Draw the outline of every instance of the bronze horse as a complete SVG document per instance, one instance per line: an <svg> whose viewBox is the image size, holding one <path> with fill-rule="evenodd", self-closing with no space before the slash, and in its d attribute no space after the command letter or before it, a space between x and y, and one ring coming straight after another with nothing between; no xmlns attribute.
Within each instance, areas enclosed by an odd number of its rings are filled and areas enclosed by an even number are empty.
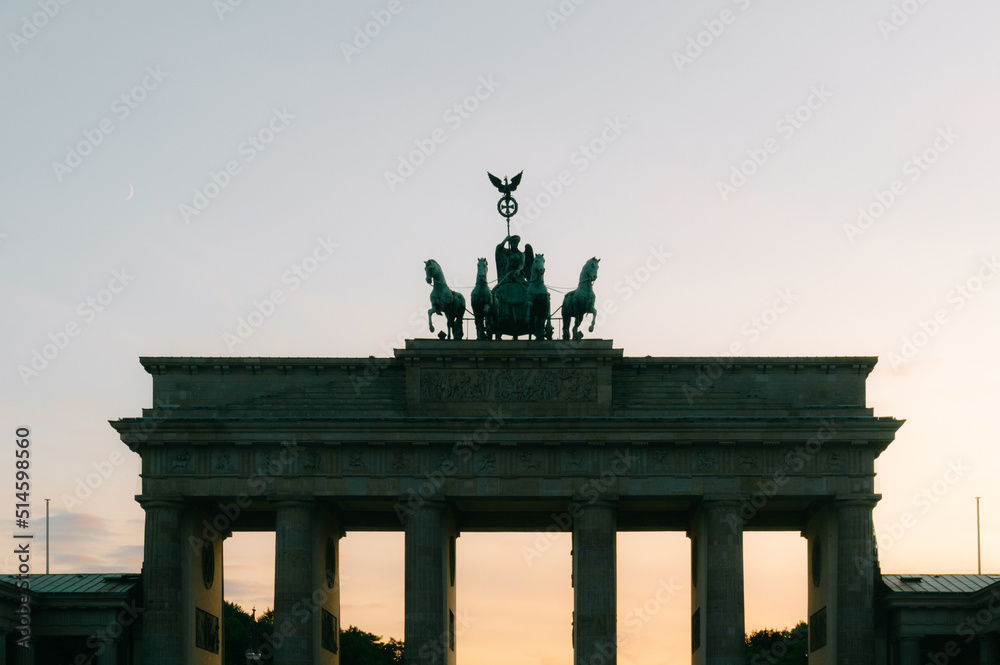
<svg viewBox="0 0 1000 665"><path fill-rule="evenodd" d="M447 338L459 340L463 339L463 320L466 309L464 296L460 293L449 289L440 266L434 259L425 261L425 275L427 283L433 286L430 296L431 307L428 311L428 319L430 332L434 332L432 314L441 314L446 317L448 333ZM440 332L438 337L445 338L444 332Z"/></svg>
<svg viewBox="0 0 1000 665"><path fill-rule="evenodd" d="M592 317L588 332L593 332L596 318L595 299L593 284L597 277L599 259L595 257L586 262L581 272L577 289L566 294L562 303L563 323L562 340L570 340L569 331L571 318L576 320L573 329L573 340L581 339L583 335L579 329L585 315L589 313Z"/></svg>
<svg viewBox="0 0 1000 665"><path fill-rule="evenodd" d="M478 258L476 283L471 295L471 302L476 328L478 340L490 340L490 332L493 328L494 314L494 307L493 296L487 282L488 262L486 258Z"/></svg>

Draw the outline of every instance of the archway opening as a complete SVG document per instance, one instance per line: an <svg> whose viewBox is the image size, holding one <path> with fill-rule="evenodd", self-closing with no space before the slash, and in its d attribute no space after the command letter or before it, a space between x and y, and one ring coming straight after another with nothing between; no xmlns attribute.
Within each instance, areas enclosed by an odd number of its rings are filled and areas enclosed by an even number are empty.
<svg viewBox="0 0 1000 665"><path fill-rule="evenodd" d="M223 560L224 600L238 605L248 614L256 607L258 618L274 606L275 535L274 531L246 532L238 531L224 541Z"/></svg>
<svg viewBox="0 0 1000 665"><path fill-rule="evenodd" d="M745 625L747 634L763 629L780 630L793 628L797 623L807 621L807 596L808 592L807 563L807 541L798 532L784 531L746 531L743 536L744 552L744 575Z"/></svg>
<svg viewBox="0 0 1000 665"><path fill-rule="evenodd" d="M457 540L457 609L456 629L459 662L481 665L508 665L512 662L569 665L573 663L572 622L573 602L571 549L573 536L567 532L486 533L465 531Z"/></svg>
<svg viewBox="0 0 1000 665"><path fill-rule="evenodd" d="M362 631L381 637L381 642L388 643L390 639L404 640L405 595L404 563L405 557L405 542L403 532L373 532L351 531L339 541L339 559L341 598L340 624L343 631L353 626Z"/></svg>
<svg viewBox="0 0 1000 665"><path fill-rule="evenodd" d="M690 541L683 532L617 532L617 605L618 665L688 665L691 661L691 567Z"/></svg>

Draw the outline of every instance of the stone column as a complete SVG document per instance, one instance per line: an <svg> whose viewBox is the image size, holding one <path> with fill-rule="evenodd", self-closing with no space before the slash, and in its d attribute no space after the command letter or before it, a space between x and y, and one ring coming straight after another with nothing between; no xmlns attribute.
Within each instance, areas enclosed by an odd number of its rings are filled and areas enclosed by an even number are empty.
<svg viewBox="0 0 1000 665"><path fill-rule="evenodd" d="M96 658L96 665L118 665L118 655L119 641L109 639L103 643L103 649Z"/></svg>
<svg viewBox="0 0 1000 665"><path fill-rule="evenodd" d="M979 638L979 665L1000 665L1000 638L995 634L990 635L981 635Z"/></svg>
<svg viewBox="0 0 1000 665"><path fill-rule="evenodd" d="M14 665L35 665L35 655L34 636L32 639L28 647L15 646Z"/></svg>
<svg viewBox="0 0 1000 665"><path fill-rule="evenodd" d="M730 499L705 499L697 511L691 529L693 580L692 597L692 639L699 645L693 648L693 662L702 665L743 665L745 645L743 554L743 523L739 516L740 502Z"/></svg>
<svg viewBox="0 0 1000 665"><path fill-rule="evenodd" d="M174 665L179 662L188 662L190 655L183 654L183 624L182 591L183 581L181 551L181 522L184 506L182 500L138 498L145 511L145 524L143 577L143 590L144 596L142 656L144 665Z"/></svg>
<svg viewBox="0 0 1000 665"><path fill-rule="evenodd" d="M451 584L450 556L451 542L455 534L454 523L443 500L427 500L405 517L405 618L404 641L406 645L405 656L407 665L452 665L456 662L457 638L455 631L455 587Z"/></svg>
<svg viewBox="0 0 1000 665"><path fill-rule="evenodd" d="M875 653L874 614L874 589L875 559L872 511L878 498L867 497L835 499L834 506L837 523L837 607L836 636L829 636L837 641L837 662L855 665L874 665Z"/></svg>
<svg viewBox="0 0 1000 665"><path fill-rule="evenodd" d="M312 665L314 658L312 596L314 591L313 578L313 522L315 506L311 500L279 500L272 502L276 510L275 565L274 629L273 641L270 645L274 652L273 662L277 665ZM303 617L303 610L309 613Z"/></svg>
<svg viewBox="0 0 1000 665"><path fill-rule="evenodd" d="M589 502L580 508L580 514L574 518L573 530L574 644L574 664L579 665L615 665L617 653L616 624L616 554L617 504L610 501Z"/></svg>
<svg viewBox="0 0 1000 665"><path fill-rule="evenodd" d="M903 637L898 640L900 657L898 665L924 665L921 659L920 646L920 637Z"/></svg>

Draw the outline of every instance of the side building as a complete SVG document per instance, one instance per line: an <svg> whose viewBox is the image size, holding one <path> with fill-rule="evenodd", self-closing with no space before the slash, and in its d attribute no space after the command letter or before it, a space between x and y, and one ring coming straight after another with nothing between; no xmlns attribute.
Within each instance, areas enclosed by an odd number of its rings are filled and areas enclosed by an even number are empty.
<svg viewBox="0 0 1000 665"><path fill-rule="evenodd" d="M0 631L3 641L0 650L0 665L138 665L139 661L142 617L141 576L137 574L80 573L76 574L31 574L27 593L17 586L18 577L14 575L0 575ZM22 598L26 594L30 613L30 647L20 647L18 629L26 615L22 607Z"/></svg>

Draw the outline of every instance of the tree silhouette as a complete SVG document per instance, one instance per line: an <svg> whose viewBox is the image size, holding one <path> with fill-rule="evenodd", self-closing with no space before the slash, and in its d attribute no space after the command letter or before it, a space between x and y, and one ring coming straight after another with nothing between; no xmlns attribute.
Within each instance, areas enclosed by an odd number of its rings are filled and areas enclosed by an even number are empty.
<svg viewBox="0 0 1000 665"><path fill-rule="evenodd" d="M391 638L385 644L380 637L351 626L340 632L340 647L339 651L341 665L401 665L403 656L403 642ZM245 665L245 652L248 646L251 617L240 605L224 601L224 644L225 654L224 665ZM257 629L258 647L264 647L273 632L273 610L269 608L257 618ZM265 657L262 662L270 662L271 648L261 648Z"/></svg>
<svg viewBox="0 0 1000 665"><path fill-rule="evenodd" d="M799 622L794 628L779 630L762 629L746 636L746 652L745 661L747 665L806 665L808 661L808 628L806 622Z"/></svg>

